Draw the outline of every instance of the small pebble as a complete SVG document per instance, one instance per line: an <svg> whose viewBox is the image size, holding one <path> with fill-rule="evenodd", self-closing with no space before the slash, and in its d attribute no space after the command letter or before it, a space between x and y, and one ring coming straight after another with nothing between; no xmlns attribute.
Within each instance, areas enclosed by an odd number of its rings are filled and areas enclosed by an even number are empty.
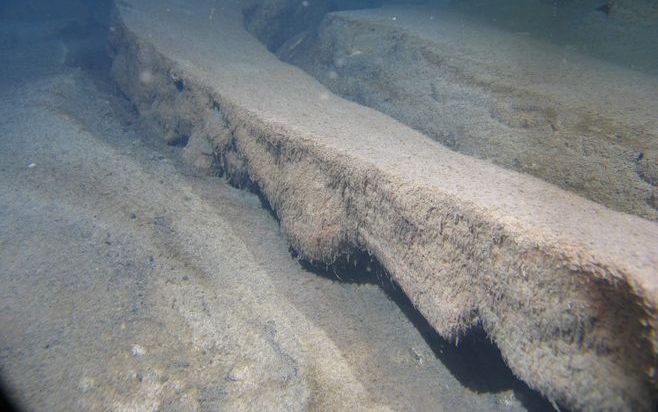
<svg viewBox="0 0 658 412"><path fill-rule="evenodd" d="M173 363L172 366L176 368L187 368L191 366L191 364L189 361L185 360L180 360Z"/></svg>
<svg viewBox="0 0 658 412"><path fill-rule="evenodd" d="M243 381L250 379L254 373L253 366L252 362L245 360L239 362L235 365L233 367L227 376L228 381L238 382Z"/></svg>
<svg viewBox="0 0 658 412"><path fill-rule="evenodd" d="M84 394L90 391L94 388L95 384L95 383L94 379L86 377L80 380L79 387L80 392Z"/></svg>
<svg viewBox="0 0 658 412"><path fill-rule="evenodd" d="M418 350L417 350L413 347L411 347L411 352L413 356L414 359L419 366L422 366L424 362L424 360L422 356L419 352Z"/></svg>
<svg viewBox="0 0 658 412"><path fill-rule="evenodd" d="M137 344L134 344L131 350L132 355L137 358L141 358L146 354L146 350L144 348Z"/></svg>

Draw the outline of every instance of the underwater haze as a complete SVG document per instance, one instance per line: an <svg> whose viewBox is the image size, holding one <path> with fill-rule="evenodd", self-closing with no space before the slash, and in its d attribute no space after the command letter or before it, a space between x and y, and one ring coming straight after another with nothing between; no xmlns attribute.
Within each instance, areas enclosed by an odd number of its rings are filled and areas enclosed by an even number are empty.
<svg viewBox="0 0 658 412"><path fill-rule="evenodd" d="M0 0L0 409L22 411L307 411L380 410L403 411L654 411L658 395L658 2L641 0Z"/></svg>

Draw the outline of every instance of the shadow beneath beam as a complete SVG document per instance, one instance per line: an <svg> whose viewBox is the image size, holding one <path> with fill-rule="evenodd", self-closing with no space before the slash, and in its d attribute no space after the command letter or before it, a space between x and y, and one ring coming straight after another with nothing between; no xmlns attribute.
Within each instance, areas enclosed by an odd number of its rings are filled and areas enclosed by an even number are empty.
<svg viewBox="0 0 658 412"><path fill-rule="evenodd" d="M473 328L454 344L438 334L389 275L385 269L375 258L364 252L353 253L331 265L312 263L302 258L290 247L290 254L308 271L326 278L352 284L372 284L380 286L391 300L396 303L406 317L420 333L437 358L444 364L455 378L464 386L477 393L495 393L512 390L517 398L528 411L552 411L556 410L550 401L516 377L505 363L498 348L488 337L485 331L479 326Z"/></svg>
<svg viewBox="0 0 658 412"><path fill-rule="evenodd" d="M10 412L23 412L24 410L23 408L19 408L15 398L16 393L11 393L0 377L0 410Z"/></svg>

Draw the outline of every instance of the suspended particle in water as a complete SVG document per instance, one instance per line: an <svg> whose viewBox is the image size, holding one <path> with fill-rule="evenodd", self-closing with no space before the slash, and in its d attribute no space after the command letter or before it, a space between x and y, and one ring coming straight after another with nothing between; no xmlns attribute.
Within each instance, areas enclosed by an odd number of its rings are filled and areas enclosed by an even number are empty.
<svg viewBox="0 0 658 412"><path fill-rule="evenodd" d="M152 82L153 80L153 75L150 70L144 70L139 74L139 78L141 82L147 84Z"/></svg>
<svg viewBox="0 0 658 412"><path fill-rule="evenodd" d="M309 1L304 0L303 2L302 0L302 6L304 7L308 7L310 5Z"/></svg>
<svg viewBox="0 0 658 412"><path fill-rule="evenodd" d="M328 78L332 80L336 80L338 77L338 73L334 70L330 70L327 74Z"/></svg>

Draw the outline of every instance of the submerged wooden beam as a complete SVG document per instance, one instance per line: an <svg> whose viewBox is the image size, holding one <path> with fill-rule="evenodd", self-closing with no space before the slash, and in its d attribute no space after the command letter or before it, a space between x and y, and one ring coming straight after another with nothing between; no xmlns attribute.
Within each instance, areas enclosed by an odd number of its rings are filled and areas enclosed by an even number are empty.
<svg viewBox="0 0 658 412"><path fill-rule="evenodd" d="M186 156L202 159L206 156L237 185L251 186L260 191L273 207L293 248L305 258L329 265L360 250L373 254L440 335L454 340L474 324L481 324L515 374L553 400L572 409L651 409L654 403L658 333L658 226L653 222L616 212L545 182L453 151L383 114L339 98L302 71L279 61L242 27L242 2L200 0L184 4L171 0L126 0L118 2L112 29L113 77L146 121L152 122L170 142L186 143Z"/></svg>

